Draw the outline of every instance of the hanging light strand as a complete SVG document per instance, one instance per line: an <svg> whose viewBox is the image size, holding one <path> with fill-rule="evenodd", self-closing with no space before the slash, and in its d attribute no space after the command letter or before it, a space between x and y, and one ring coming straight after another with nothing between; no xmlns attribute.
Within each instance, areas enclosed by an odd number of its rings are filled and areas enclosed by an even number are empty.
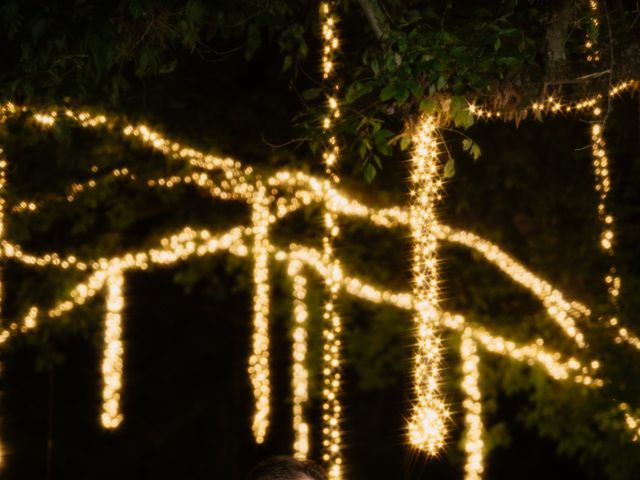
<svg viewBox="0 0 640 480"><path fill-rule="evenodd" d="M479 385L479 357L477 351L477 345L473 338L473 334L471 328L465 328L462 333L460 349L463 375L462 390L465 395L462 406L465 410L465 430L464 449L466 453L465 480L481 480L484 468L483 456L484 450L481 393Z"/></svg>
<svg viewBox="0 0 640 480"><path fill-rule="evenodd" d="M269 334L268 322L270 305L268 237L269 233L269 206L265 188L259 185L252 212L253 254L254 268L253 272L254 284L253 312L254 316L253 323L252 355L249 360L249 374L252 382L255 402L255 413L252 427L255 440L259 444L263 443L269 426L270 402Z"/></svg>
<svg viewBox="0 0 640 480"><path fill-rule="evenodd" d="M104 328L104 348L102 366L103 386L101 423L107 429L116 429L124 419L120 408L122 386L124 348L122 336L122 313L124 306L123 288L124 284L124 275L118 270L109 273L106 282L107 286L106 309Z"/></svg>
<svg viewBox="0 0 640 480"><path fill-rule="evenodd" d="M309 314L306 301L307 291L307 280L300 272L304 263L296 258L289 262L288 273L292 282L293 296L293 318L294 322L292 334L293 358L292 365L292 386L293 400L292 413L294 437L294 456L299 459L306 459L309 452L309 426L305 418L305 409L308 399L309 372L306 366L307 354L307 343L308 335L307 322Z"/></svg>
<svg viewBox="0 0 640 480"><path fill-rule="evenodd" d="M4 150L1 144L0 146L0 240L4 240L5 233L4 229L4 218L6 201L5 200L6 172L7 166L7 161L4 155ZM0 325L2 325L3 311L3 296L4 292L3 290L4 286L2 280L2 271L0 271ZM4 448L0 440L0 468L4 462ZM0 259L4 258L3 250L0 250ZM0 336L0 338L4 335L4 331Z"/></svg>
<svg viewBox="0 0 640 480"><path fill-rule="evenodd" d="M600 226L600 247L610 260L610 267L604 277L604 281L609 299L614 309L618 309L618 303L621 287L621 279L613 260L615 251L616 235L615 217L610 209L609 197L611 190L611 163L607 153L607 148L604 136L605 125L602 118L603 112L601 106L596 106L593 110L594 122L591 127L592 143L592 163L594 171L594 188L598 197L597 214ZM640 339L621 324L617 317L613 316L607 320L607 325L616 332L615 343L626 343L640 350Z"/></svg>
<svg viewBox="0 0 640 480"><path fill-rule="evenodd" d="M598 0L586 0L589 5L589 27L585 35L585 44L586 60L591 63L594 63L600 61L600 54L597 43L598 43L598 37L600 24L599 15L599 4Z"/></svg>
<svg viewBox="0 0 640 480"><path fill-rule="evenodd" d="M4 241L5 233L5 210L6 204L5 195L6 179L7 161L4 155L4 149L0 144L0 241ZM0 320L2 319L3 293L2 273L0 270ZM0 248L0 258L4 258L4 253Z"/></svg>
<svg viewBox="0 0 640 480"><path fill-rule="evenodd" d="M431 455L436 455L445 443L449 412L441 396L440 387L441 340L438 332L439 302L437 239L433 231L436 224L436 202L441 198L442 180L438 157L438 149L436 139L436 120L432 117L423 118L414 137L414 149L411 162L411 229L413 244L414 319L417 337L417 349L414 362L414 382L415 396L413 410L408 427L409 440L412 445Z"/></svg>
<svg viewBox="0 0 640 480"><path fill-rule="evenodd" d="M342 407L340 400L341 388L341 349L342 323L336 304L340 288L341 272L340 268L334 260L334 244L340 232L337 215L328 209L324 212L323 263L331 266L325 279L326 296L323 312L323 395L322 428L323 460L327 467L329 480L342 480L343 474L342 437L341 427ZM322 68L323 80L328 88L327 101L327 108L322 126L326 137L326 144L323 156L325 171L330 182L335 185L339 184L340 178L337 170L340 154L340 150L333 125L340 116L339 95L339 86L335 75L336 57L339 46L339 40L337 29L336 1L327 1L320 4L320 11L322 42Z"/></svg>

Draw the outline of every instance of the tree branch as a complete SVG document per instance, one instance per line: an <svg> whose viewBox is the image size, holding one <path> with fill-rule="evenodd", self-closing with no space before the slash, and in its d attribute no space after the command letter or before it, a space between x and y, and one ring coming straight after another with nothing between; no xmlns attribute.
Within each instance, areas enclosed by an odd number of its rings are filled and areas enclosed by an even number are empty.
<svg viewBox="0 0 640 480"><path fill-rule="evenodd" d="M552 80L558 78L563 72L566 59L565 50L565 45L569 35L569 31L573 18L574 8L574 4L573 0L562 0L555 6L551 16L545 37L547 48L547 75Z"/></svg>
<svg viewBox="0 0 640 480"><path fill-rule="evenodd" d="M378 0L358 0L376 36L380 40L384 40L388 35L391 30L385 17L385 15L377 1Z"/></svg>

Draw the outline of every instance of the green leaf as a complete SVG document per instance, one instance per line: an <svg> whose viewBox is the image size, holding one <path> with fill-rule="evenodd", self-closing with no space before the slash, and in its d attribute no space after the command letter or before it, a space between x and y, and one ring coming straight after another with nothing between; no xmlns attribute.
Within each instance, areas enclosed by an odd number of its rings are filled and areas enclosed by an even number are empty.
<svg viewBox="0 0 640 480"><path fill-rule="evenodd" d="M377 173L376 169L374 165L368 162L363 171L365 181L368 183L371 183L375 177Z"/></svg>
<svg viewBox="0 0 640 480"><path fill-rule="evenodd" d="M463 139L462 144L463 150L469 152L469 153L475 161L476 160L481 156L481 150L478 144L476 144L473 140L469 139Z"/></svg>
<svg viewBox="0 0 640 480"><path fill-rule="evenodd" d="M385 101L387 101L394 97L394 96L396 92L396 86L393 84L391 84L384 87L380 93L380 100Z"/></svg>
<svg viewBox="0 0 640 480"><path fill-rule="evenodd" d="M497 38L494 44L494 50L497 51L499 50L501 46L501 42L500 37L497 37Z"/></svg>
<svg viewBox="0 0 640 480"><path fill-rule="evenodd" d="M400 147L401 151L406 151L409 146L411 143L411 138L407 135L405 135L401 138L400 143Z"/></svg>
<svg viewBox="0 0 640 480"><path fill-rule="evenodd" d="M382 154L387 156L391 155L391 149L388 140L390 138L393 136L393 132L385 129L381 129L374 135L374 142L377 149Z"/></svg>
<svg viewBox="0 0 640 480"><path fill-rule="evenodd" d="M463 128L468 128L472 126L474 122L474 118L469 110L467 101L464 97L460 96L454 96L451 101L450 108L450 114L453 121L456 127Z"/></svg>
<svg viewBox="0 0 640 480"><path fill-rule="evenodd" d="M293 59L291 55L286 55L284 58L282 70L282 72L286 72L287 71L291 68L293 61Z"/></svg>
<svg viewBox="0 0 640 480"><path fill-rule="evenodd" d="M421 99L423 96L423 91L421 85L417 82L408 82L408 87L413 96L417 99Z"/></svg>
<svg viewBox="0 0 640 480"><path fill-rule="evenodd" d="M348 87L345 97L345 104L350 104L359 98L369 93L373 90L373 84L369 83L364 84L360 82L356 82Z"/></svg>
<svg viewBox="0 0 640 480"><path fill-rule="evenodd" d="M360 157L364 159L366 156L368 151L367 147L364 142L361 142L359 148L359 153Z"/></svg>
<svg viewBox="0 0 640 480"><path fill-rule="evenodd" d="M173 72L175 69L177 65L177 61L176 59L172 59L164 64L160 67L159 72L164 74Z"/></svg>
<svg viewBox="0 0 640 480"><path fill-rule="evenodd" d="M457 112L453 119L456 126L462 128L466 129L471 127L475 123L475 119L472 113L468 109L464 109Z"/></svg>
<svg viewBox="0 0 640 480"><path fill-rule="evenodd" d="M463 110L467 110L468 105L465 97L461 96L455 96L451 98L450 109L450 113L452 117L453 117L461 111Z"/></svg>
<svg viewBox="0 0 640 480"><path fill-rule="evenodd" d="M447 179L452 178L455 174L455 163L453 158L451 157L450 156L444 167L444 171L443 174L445 179Z"/></svg>
<svg viewBox="0 0 640 480"><path fill-rule="evenodd" d="M258 49L261 45L262 41L259 29L252 22L248 27L247 32L245 52L244 56L246 60L251 60L254 54Z"/></svg>
<svg viewBox="0 0 640 480"><path fill-rule="evenodd" d="M437 103L433 98L429 97L424 99L420 102L419 108L420 112L426 115L432 115L436 112L437 108Z"/></svg>
<svg viewBox="0 0 640 480"><path fill-rule="evenodd" d="M373 72L376 77L379 75L380 69L379 61L377 59L373 59L375 60L372 60L371 65L370 65Z"/></svg>
<svg viewBox="0 0 640 480"><path fill-rule="evenodd" d="M311 100L316 98L320 96L322 89L318 88L312 88L304 91L303 90L302 97L306 100Z"/></svg>
<svg viewBox="0 0 640 480"><path fill-rule="evenodd" d="M471 153L474 160L477 160L481 155L481 151L480 146L474 143L471 149Z"/></svg>
<svg viewBox="0 0 640 480"><path fill-rule="evenodd" d="M408 89L404 86L402 85L397 87L394 93L394 98L396 99L397 103L399 106L404 104L409 97L410 93Z"/></svg>

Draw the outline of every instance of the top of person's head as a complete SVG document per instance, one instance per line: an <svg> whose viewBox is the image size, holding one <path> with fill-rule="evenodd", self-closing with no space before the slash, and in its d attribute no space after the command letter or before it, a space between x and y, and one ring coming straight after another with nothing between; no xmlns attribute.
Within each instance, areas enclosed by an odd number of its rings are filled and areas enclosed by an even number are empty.
<svg viewBox="0 0 640 480"><path fill-rule="evenodd" d="M286 456L276 456L268 459L257 465L251 472L246 480L327 480L326 475L320 466L309 460L299 460Z"/></svg>

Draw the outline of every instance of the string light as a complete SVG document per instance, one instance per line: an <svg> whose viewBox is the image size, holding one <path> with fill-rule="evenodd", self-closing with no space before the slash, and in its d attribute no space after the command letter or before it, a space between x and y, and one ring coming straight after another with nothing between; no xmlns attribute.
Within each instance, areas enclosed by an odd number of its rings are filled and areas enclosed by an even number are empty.
<svg viewBox="0 0 640 480"><path fill-rule="evenodd" d="M591 126L592 142L593 165L596 180L595 185L595 189L599 197L598 202L597 211L602 224L602 229L600 239L600 245L604 251L610 254L613 252L614 236L614 221L613 217L607 210L607 200L611 188L610 169L609 160L606 154L606 145L603 136L603 132L604 124L599 119ZM619 288L615 285L619 282L619 278L609 277L609 292L611 296L617 297L619 293ZM602 113L601 107L597 107L592 110L595 117L599 118Z"/></svg>
<svg viewBox="0 0 640 480"><path fill-rule="evenodd" d="M589 316L591 312L587 307L578 302L566 300L561 292L545 281L528 270L492 243L469 232L461 231L456 231L449 227L440 225L434 228L436 236L444 240L466 246L473 249L511 278L515 282L526 288L542 302L551 318L561 327L564 333L580 347L587 347L584 335L577 326L575 320L583 316Z"/></svg>
<svg viewBox="0 0 640 480"><path fill-rule="evenodd" d="M522 345L507 339L492 334L482 327L470 324L460 315L455 315L445 311L441 318L442 326L457 331L462 332L467 327L471 329L473 340L484 347L487 352L505 356L515 361L525 363L531 366L537 364L542 368L555 380L572 380L576 383L599 388L604 385L603 380L593 376L601 366L597 360L592 360L586 364L573 357L563 362L560 353L546 350L544 346L544 339L538 338L534 343Z"/></svg>
<svg viewBox="0 0 640 480"><path fill-rule="evenodd" d="M441 359L441 340L437 331L438 305L437 239L433 232L433 228L436 223L435 203L439 200L442 183L437 157L438 153L435 136L436 123L433 117L428 117L422 120L414 139L415 148L412 156L411 183L411 229L413 244L413 271L415 319L417 334L417 350L414 362L414 383L415 397L413 411L409 421L408 430L410 443L430 455L434 455L444 446L449 412L439 392L439 371Z"/></svg>
<svg viewBox="0 0 640 480"><path fill-rule="evenodd" d="M120 410L120 404L122 385L123 357L124 351L122 336L122 312L124 305L123 290L124 278L121 272L117 271L109 274L107 281L107 291L104 342L104 348L102 368L103 382L103 402L101 420L104 427L108 429L117 428L123 420L123 416Z"/></svg>
<svg viewBox="0 0 640 480"><path fill-rule="evenodd" d="M307 290L305 277L299 274L303 264L299 259L294 259L289 262L288 273L292 281L293 295L293 315L294 319L293 338L292 384L293 404L293 410L292 414L294 435L294 456L299 459L306 459L309 452L309 426L305 419L304 408L308 398L309 373L306 367L307 349L307 320L309 315L306 300Z"/></svg>
<svg viewBox="0 0 640 480"><path fill-rule="evenodd" d="M464 448L466 453L465 480L480 480L484 469L483 464L483 452L484 448L481 394L479 386L479 358L477 354L477 346L473 339L472 330L466 327L462 333L460 349L463 375L462 388L464 395L463 406L466 411L465 417L466 435L464 443Z"/></svg>
<svg viewBox="0 0 640 480"><path fill-rule="evenodd" d="M270 258L286 263L294 272L294 364L306 351L306 327L303 323L306 289L301 271L302 265L311 267L324 281L330 276L340 291L377 304L384 303L414 312L424 306L412 292L396 292L376 287L358 278L347 275L336 258L326 261L325 252L293 244L282 250L269 243L270 225L305 206L318 202L334 215L362 219L385 228L409 227L413 230L414 211L405 207L372 208L339 191L333 179L322 179L299 172L280 171L265 179L233 159L215 157L171 141L144 125L122 125L116 118L65 113L54 115L48 112L55 123L61 116L81 123L84 128L110 129L168 156L186 162L194 171L181 176L146 179L139 178L125 168L111 170L105 175L154 188L172 188L178 185L187 185L207 191L213 198L240 200L250 205L253 213L250 227L238 226L217 234L188 227L162 238L149 249L128 252L116 257L91 260L52 253L33 255L5 238L0 238L0 255L32 267L48 267L86 272L87 277L68 291L68 295L48 309L41 310L34 306L28 307L21 320L11 323L0 332L0 344L12 337L37 328L43 318L55 319L67 313L105 289L116 297L114 285L119 285L121 302L122 276L128 270L145 270L155 265L171 265L195 256L200 257L223 251L242 257L250 256L254 260L255 302L267 302L254 307L255 338L259 339L257 351L267 362L253 361L264 370L254 369L255 380L261 382L257 389L265 399L266 415L262 423L266 432L269 411L268 338L268 263ZM436 223L435 218L424 230L430 242L443 241L456 243L479 253L489 262L537 297L551 317L585 354L589 347L575 322L588 318L591 312L584 304L568 299L558 290L490 242L474 234ZM604 385L604 379L598 377L600 363L594 359L562 358L560 352L545 349L541 338L530 344L520 344L492 334L482 327L466 321L462 316L436 310L436 314L429 317L435 331L443 329L461 332L468 347L472 341L476 348L528 365L539 365L552 379L570 382L595 389ZM295 409L300 414L294 449L300 458L308 452L308 425L304 419L303 410ZM306 401L303 369L297 369L292 383L294 403L303 407ZM25 108L6 103L0 107L0 125L12 116L30 112ZM66 201L77 201L91 186L85 182L84 187L70 187L74 198L62 197ZM629 413L623 423L633 437L638 435L627 418L636 418ZM460 354L468 359L474 360L475 350L468 348ZM105 345L122 339L106 333L105 327ZM627 338L636 338L612 319ZM467 418L467 439L472 439L470 422ZM122 305L116 313L120 329ZM468 457L467 465L482 465ZM114 365L122 365L121 358L113 357ZM470 367L465 374L468 380L473 373ZM465 408L467 415L478 409ZM2 177L0 195L5 185ZM476 448L465 444L465 450Z"/></svg>
<svg viewBox="0 0 640 480"><path fill-rule="evenodd" d="M323 316L324 323L323 336L323 384L322 393L324 398L322 415L323 421L323 459L327 467L330 480L339 480L343 478L342 437L341 426L342 408L340 400L341 372L340 364L341 350L342 322L336 305L342 274L340 268L334 261L334 243L340 232L337 215L328 209L324 212L323 263L330 265L328 275L324 276L326 292ZM327 97L327 111L322 125L327 137L323 158L326 174L330 182L336 185L341 181L336 167L341 153L333 127L333 122L340 117L340 109L338 100L339 86L335 78L336 57L339 43L336 25L335 2L321 2L320 10L322 29L322 69L323 79L329 87L329 93Z"/></svg>
<svg viewBox="0 0 640 480"><path fill-rule="evenodd" d="M4 155L4 150L0 145L0 241L3 241L4 237L4 220L6 201L4 197L5 191L6 181L6 177L7 161ZM2 304L3 290L2 279L0 276L0 318L2 318ZM0 250L0 259L3 256Z"/></svg>
<svg viewBox="0 0 640 480"><path fill-rule="evenodd" d="M596 62L600 60L600 53L597 47L597 37L593 36L588 31L585 36L585 44L586 58L588 62ZM597 33L599 29L599 20L598 15L599 7L598 0L588 0L590 12L590 16L589 21L592 25L593 31Z"/></svg>
<svg viewBox="0 0 640 480"><path fill-rule="evenodd" d="M640 87L640 80L636 79L627 79L612 86L605 95L599 93L591 96L576 100L568 100L552 96L533 102L528 106L519 108L518 112L523 114L550 115L572 114L592 111L594 107L598 106L605 96L614 97L628 91L637 91ZM478 105L472 102L468 107L468 111L475 117L479 119L501 119L508 118L510 111L506 110L494 109L486 106Z"/></svg>
<svg viewBox="0 0 640 480"><path fill-rule="evenodd" d="M1 145L0 147L0 240L4 240L4 225L5 197L6 174L7 162L4 156L4 151ZM3 316L3 290L4 286L2 282L2 272L0 272L0 320ZM4 452L0 441L0 466L2 466L4 459ZM0 258L3 257L2 251L0 251ZM5 335L3 331L1 335Z"/></svg>
<svg viewBox="0 0 640 480"><path fill-rule="evenodd" d="M604 138L604 123L600 118L603 110L599 107L595 107L592 112L596 120L591 126L592 142L592 160L595 178L595 190L598 197L597 212L600 225L600 247L609 257L613 258L615 242L615 219L608 207L608 197L611 190L610 161L606 152L606 144ZM617 306L621 285L621 279L617 272L616 266L611 262L610 268L604 279L609 299L613 306ZM612 317L607 321L607 325L617 331L615 340L618 344L624 342L640 350L640 339L629 332L627 328L620 326L617 317Z"/></svg>
<svg viewBox="0 0 640 480"><path fill-rule="evenodd" d="M254 237L253 247L254 269L253 274L255 291L253 300L254 321L253 344L253 352L249 360L249 374L252 382L256 404L256 410L253 422L253 433L258 444L263 443L269 424L270 402L269 340L268 326L269 306L269 275L268 262L269 258L268 249L269 209L264 187L259 186L252 212L252 229Z"/></svg>
<svg viewBox="0 0 640 480"><path fill-rule="evenodd" d="M621 403L618 408L624 413L625 423L627 428L632 434L632 441L636 442L640 441L640 418L631 414L629 405L626 403Z"/></svg>

